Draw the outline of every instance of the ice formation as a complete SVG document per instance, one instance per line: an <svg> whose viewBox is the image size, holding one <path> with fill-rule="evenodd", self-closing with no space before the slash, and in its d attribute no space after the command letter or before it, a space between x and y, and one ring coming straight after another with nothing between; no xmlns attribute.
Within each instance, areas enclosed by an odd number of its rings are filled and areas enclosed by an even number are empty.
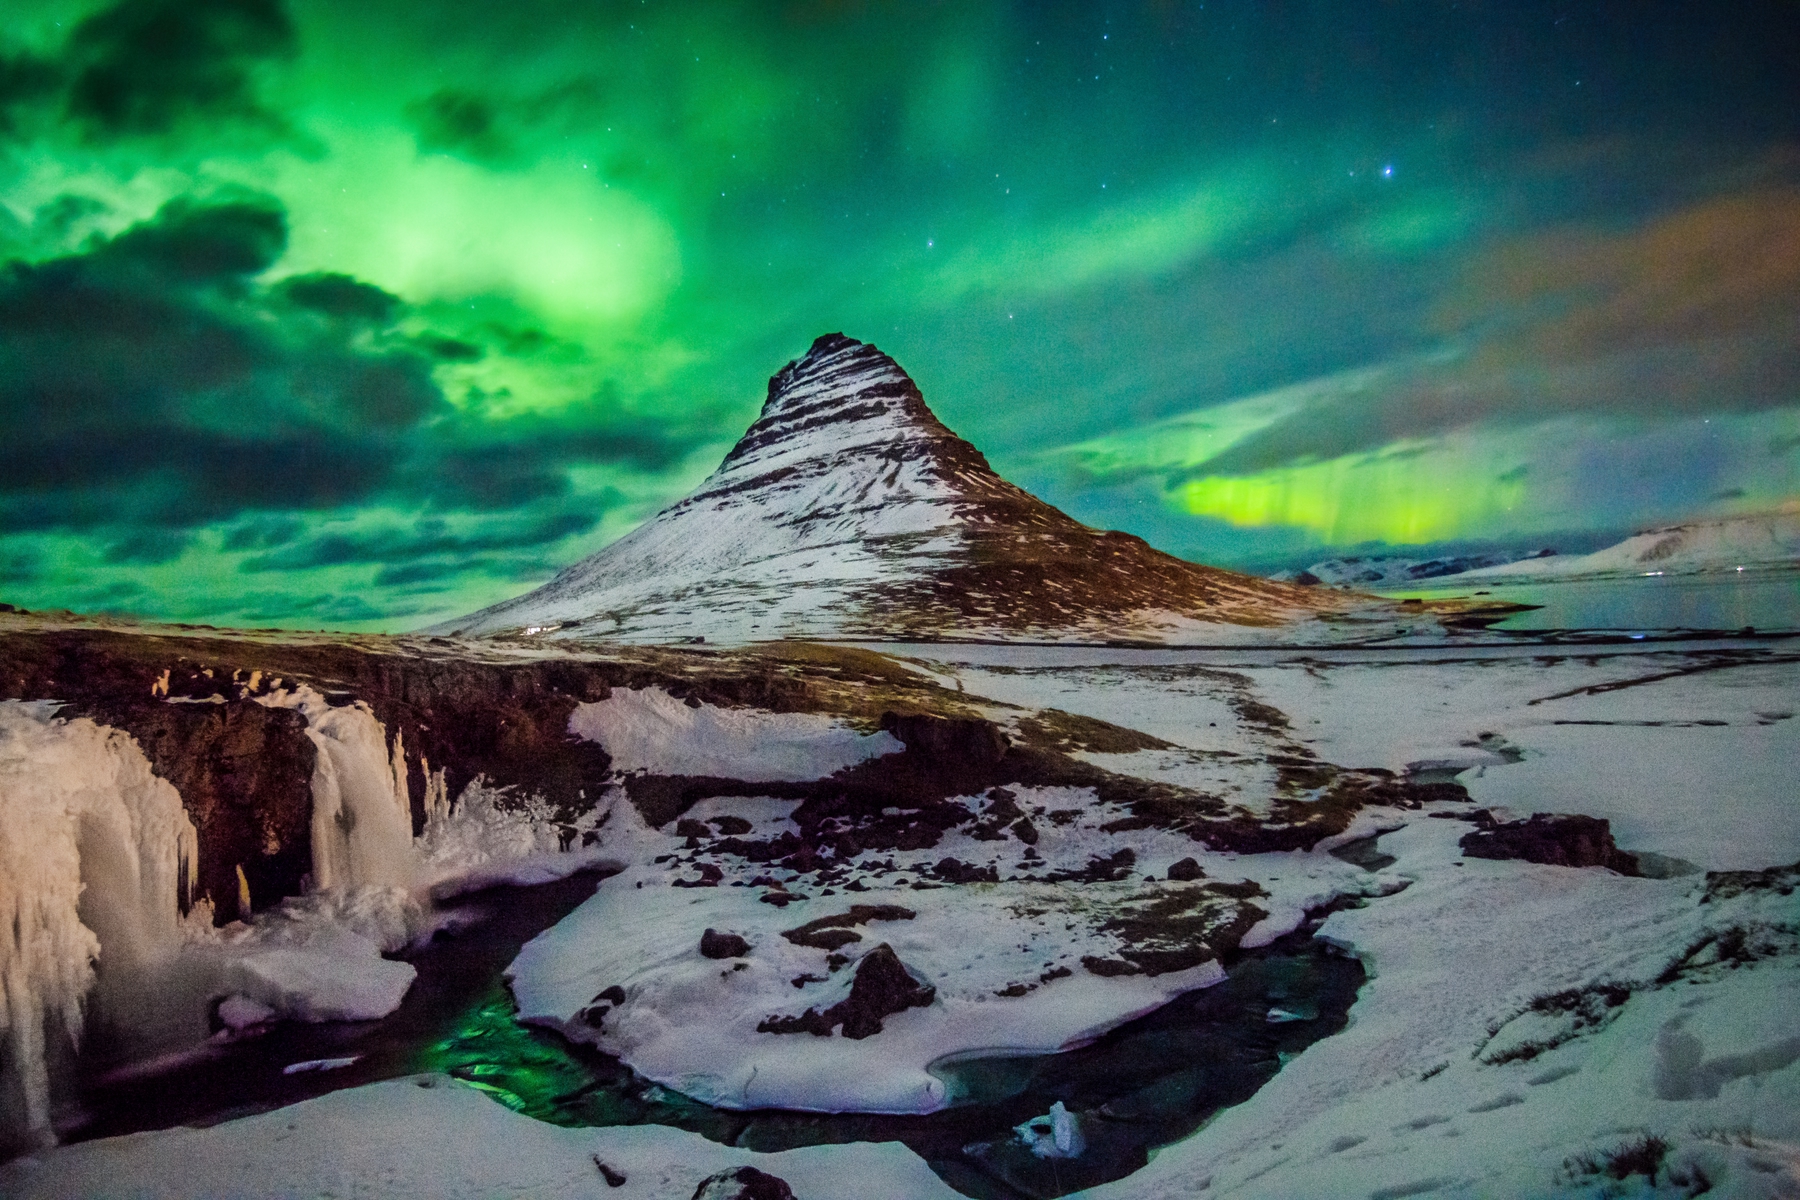
<svg viewBox="0 0 1800 1200"><path fill-rule="evenodd" d="M364 702L334 706L315 690L305 686L257 698L265 705L295 709L307 719L305 734L319 748L313 778L312 848L314 885L319 888L366 886L411 886L416 880L418 861L414 852L403 746L397 736L390 753L382 724Z"/></svg>
<svg viewBox="0 0 1800 1200"><path fill-rule="evenodd" d="M0 1121L32 1141L48 1141L50 1126L48 1057L53 1023L72 1044L80 1040L87 998L96 981L96 970L142 969L175 952L181 941L180 914L194 877L197 837L173 786L156 777L133 738L85 719L59 720L52 702L0 701L0 1032L6 1052L0 1067Z"/></svg>
<svg viewBox="0 0 1800 1200"><path fill-rule="evenodd" d="M414 842L404 747L362 702L338 706L305 686L256 698L263 704L299 710L318 753L312 781L312 890L218 931L207 920L183 921L197 866L197 833L174 786L157 776L131 736L88 719L59 720L56 701L0 701L0 1043L0 1142L52 1140L52 1081L58 1059L78 1046L92 1006L134 988L132 1037L191 1037L197 1006L223 994L220 1017L235 1028L273 1019L352 1020L382 1017L397 1008L416 975L411 964L386 958L432 928L425 887L547 881L594 862L606 805L571 824L534 797L513 797L478 779L452 804L443 773L426 769L427 830Z"/></svg>

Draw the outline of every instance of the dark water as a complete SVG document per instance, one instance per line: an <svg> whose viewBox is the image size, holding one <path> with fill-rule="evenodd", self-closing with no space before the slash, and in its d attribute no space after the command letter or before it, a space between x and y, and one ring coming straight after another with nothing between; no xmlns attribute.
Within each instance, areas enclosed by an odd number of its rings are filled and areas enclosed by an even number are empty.
<svg viewBox="0 0 1800 1200"><path fill-rule="evenodd" d="M1749 627L1764 633L1800 630L1800 569L1724 575L1672 575L1497 586L1471 583L1456 588L1452 577L1436 588L1383 592L1397 597L1439 598L1460 596L1541 606L1495 624L1493 629L1525 631L1591 629L1630 630L1697 630L1736 631Z"/></svg>
<svg viewBox="0 0 1800 1200"><path fill-rule="evenodd" d="M958 1104L942 1113L913 1117L713 1109L644 1079L614 1058L519 1023L501 974L523 943L590 896L597 880L591 875L532 889L497 889L473 900L486 919L409 957L420 973L402 1008L383 1022L282 1026L154 1078L91 1087L83 1094L86 1122L63 1133L71 1141L181 1124L209 1124L355 1085L422 1071L441 1071L466 1081L517 1112L567 1127L652 1123L681 1127L725 1144L763 1151L851 1141L904 1141L951 1185L982 1200L1052 1197L1127 1175L1145 1165L1150 1149L1185 1137L1221 1108L1247 1099L1305 1046L1342 1029L1364 974L1359 962L1333 954L1305 930L1229 963L1225 983L1186 995L1082 1048L1058 1054L971 1059L939 1068ZM1076 1158L1040 1158L1013 1135L1014 1127L1045 1115L1058 1100L1074 1115L1087 1148ZM288 1063L362 1055L344 1070L286 1075ZM1272 1007L1296 1018L1269 1021Z"/></svg>

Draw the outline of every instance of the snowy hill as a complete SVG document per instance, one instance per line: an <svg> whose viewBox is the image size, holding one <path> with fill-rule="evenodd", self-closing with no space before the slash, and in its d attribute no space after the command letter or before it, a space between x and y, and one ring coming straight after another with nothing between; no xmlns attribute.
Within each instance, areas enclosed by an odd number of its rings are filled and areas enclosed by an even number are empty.
<svg viewBox="0 0 1800 1200"><path fill-rule="evenodd" d="M1458 583L1478 581L1498 583L1624 575L1679 574L1775 569L1800 565L1800 508L1770 513L1695 521L1650 529L1588 555L1529 559L1495 567L1459 574Z"/></svg>
<svg viewBox="0 0 1800 1200"><path fill-rule="evenodd" d="M1306 585L1347 586L1361 588L1408 586L1427 580L1452 576L1511 563L1523 558L1554 557L1554 550L1543 550L1527 554L1502 551L1469 555L1447 555L1424 558L1397 556L1350 556L1319 561L1301 570L1278 574L1275 578Z"/></svg>
<svg viewBox="0 0 1800 1200"><path fill-rule="evenodd" d="M1185 562L1155 550L1134 536L1090 529L999 477L975 448L942 425L898 363L871 345L830 333L772 377L762 414L701 487L624 538L564 571L531 593L441 626L431 632L481 635L526 632L659 643L692 638L732 642L798 637L969 637L1086 640L1115 637L1162 639L1227 626L1270 626L1347 602L1300 588Z"/></svg>

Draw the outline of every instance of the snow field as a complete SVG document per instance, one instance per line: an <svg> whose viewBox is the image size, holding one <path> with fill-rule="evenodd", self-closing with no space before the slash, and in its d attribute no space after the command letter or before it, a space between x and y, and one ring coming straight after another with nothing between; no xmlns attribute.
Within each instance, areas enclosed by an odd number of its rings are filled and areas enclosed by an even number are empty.
<svg viewBox="0 0 1800 1200"><path fill-rule="evenodd" d="M377 1200L490 1200L501 1195L546 1200L590 1200L597 1195L632 1200L690 1200L701 1180L719 1171L748 1165L786 1180L799 1200L838 1200L852 1180L854 1194L866 1200L956 1200L957 1196L913 1152L894 1142L820 1146L766 1154L722 1146L691 1133L658 1125L565 1130L518 1115L449 1077L428 1075L343 1090L277 1110L203 1129L184 1128L77 1144L45 1157L0 1165L0 1194L27 1200L285 1200L326 1196ZM598 1164L626 1177L616 1189L605 1183Z"/></svg>
<svg viewBox="0 0 1800 1200"><path fill-rule="evenodd" d="M1176 1197L1690 1195L1670 1174L1711 1179L1715 1196L1792 1196L1800 1186L1800 1040L1793 1035L1791 999L1800 980L1794 931L1800 900L1767 891L1700 904L1697 881L1629 879L1604 872L1460 858L1455 844L1464 824L1421 818L1380 841L1413 885L1387 900L1330 916L1321 934L1357 951L1371 972L1345 1032L1311 1046L1246 1103L1223 1112L1199 1134L1159 1152L1145 1171L1083 1194L1093 1200L1172 1200ZM1758 961L1698 968L1660 985L1655 981L1702 935L1736 927L1764 930L1750 940L1788 948ZM1669 1143L1659 1191L1581 1168L1647 1135ZM1610 984L1630 984L1629 994L1615 1006L1594 990L1580 1019L1549 1002L1550 1014L1529 1012L1533 1000Z"/></svg>
<svg viewBox="0 0 1800 1200"><path fill-rule="evenodd" d="M1180 994L1224 978L1215 960L1166 974L1101 977L1082 965L1083 957L1114 958L1122 942L1104 926L1171 895L1199 895L1200 886L1165 882L1170 863L1197 856L1211 880L1257 879L1270 894L1248 901L1265 915L1249 936L1260 945L1296 928L1306 912L1339 894L1377 894L1392 884L1326 855L1219 856L1182 835L1152 829L1113 834L1099 827L1121 814L1098 803L1089 788L1008 788L1039 830L1031 858L1017 840L985 841L953 828L928 850L865 852L852 873L864 890L822 889L792 873L723 855L690 855L716 866L723 877L715 887L675 886L701 877L696 866L679 860L685 839L646 827L632 812L610 849L633 861L569 917L528 944L508 971L522 1019L548 1023L619 1056L648 1078L708 1103L731 1108L780 1107L818 1111L931 1112L955 1100L930 1068L936 1060L985 1052L1047 1052L1079 1044ZM916 977L937 989L934 1003L885 1018L882 1032L866 1039L757 1032L763 1019L825 1009L847 996L859 956L885 942ZM850 910L851 905L897 905L915 914L911 919L866 921L842 953L851 961L832 972L825 949L791 943L781 932ZM771 838L795 827L787 817L795 800L717 798L694 806L687 818L704 822L731 815L753 825L746 837ZM1136 863L1118 882L1028 882L1016 877L1077 871L1127 848ZM915 888L944 857L995 868L1001 882ZM707 928L744 936L751 948L743 958L708 959L698 949ZM803 898L779 907L761 900L767 886L733 886L768 877L788 879ZM614 986L625 994L595 1029L578 1015ZM1236 914L1237 901L1221 901L1221 920Z"/></svg>

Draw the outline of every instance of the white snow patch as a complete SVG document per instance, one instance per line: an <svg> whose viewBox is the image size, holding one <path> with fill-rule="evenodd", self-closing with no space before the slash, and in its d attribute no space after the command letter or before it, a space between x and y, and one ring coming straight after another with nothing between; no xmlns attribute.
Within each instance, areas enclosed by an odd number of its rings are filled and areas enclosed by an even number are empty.
<svg viewBox="0 0 1800 1200"><path fill-rule="evenodd" d="M591 1200L598 1195L628 1200L690 1200L703 1178L747 1164L789 1182L799 1200L838 1200L851 1180L858 1200L960 1200L915 1154L899 1143L854 1143L763 1153L719 1145L695 1134L660 1125L565 1129L515 1114L471 1087L440 1075L427 1075L342 1090L312 1100L203 1129L185 1128L86 1142L0 1166L0 1193L21 1200L286 1200L302 1196L380 1197L384 1200L489 1200L497 1196L528 1196L536 1200ZM616 1189L603 1182L598 1163L626 1178Z"/></svg>
<svg viewBox="0 0 1800 1200"><path fill-rule="evenodd" d="M678 775L709 775L756 782L818 780L868 759L904 750L904 744L885 731L863 735L841 720L821 715L719 707L703 702L693 707L657 686L640 689L614 688L608 700L579 704L568 720L571 733L604 746L617 771Z"/></svg>

